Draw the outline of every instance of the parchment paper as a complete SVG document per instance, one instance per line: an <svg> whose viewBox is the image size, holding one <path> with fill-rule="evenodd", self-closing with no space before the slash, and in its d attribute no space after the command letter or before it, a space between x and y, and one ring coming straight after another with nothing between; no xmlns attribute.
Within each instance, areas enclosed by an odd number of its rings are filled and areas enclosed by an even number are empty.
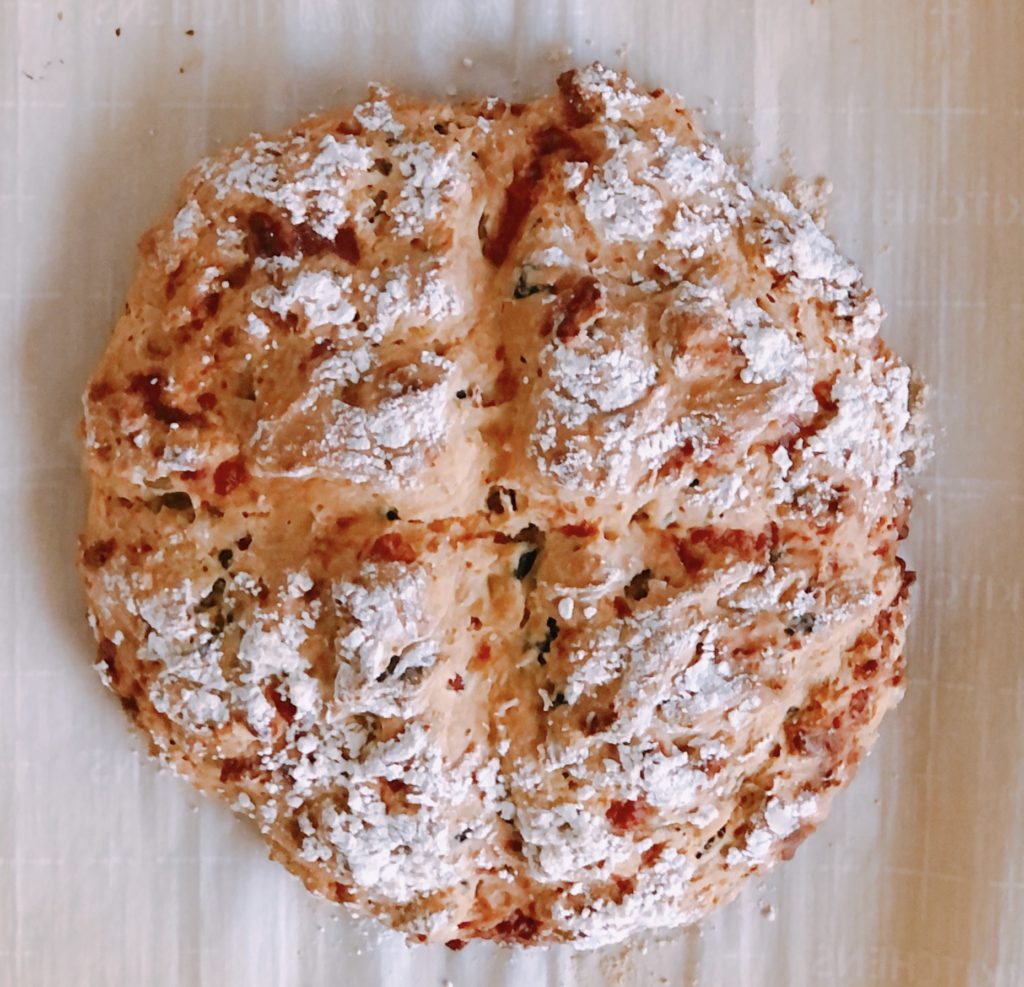
<svg viewBox="0 0 1024 987"><path fill-rule="evenodd" d="M0 617L6 645L0 658L0 985L32 985L442 985L667 984L703 987L1007 987L1024 983L1024 386L1024 189L1024 5L1018 0L477 0L207 0L0 0ZM75 434L80 389L117 313L134 266L134 241L170 202L177 179L199 156L254 129L278 128L306 111L358 98L370 78L429 94L496 92L523 96L550 86L560 68L597 57L685 95L762 176L826 174L834 184L830 224L843 249L862 264L890 312L886 337L931 381L939 453L921 481L909 551L921 577L914 596L908 695L858 779L795 859L701 928L632 943L606 952L408 949L394 935L368 935L269 861L246 826L149 762L90 668L93 651L70 558L84 507Z"/></svg>

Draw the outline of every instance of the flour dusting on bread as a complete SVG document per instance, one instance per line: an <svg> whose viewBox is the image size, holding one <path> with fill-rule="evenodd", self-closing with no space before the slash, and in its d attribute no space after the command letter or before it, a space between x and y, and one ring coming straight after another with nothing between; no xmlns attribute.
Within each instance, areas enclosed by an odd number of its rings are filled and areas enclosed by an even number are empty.
<svg viewBox="0 0 1024 987"><path fill-rule="evenodd" d="M871 747L881 718L901 698L909 574L900 558L920 437L920 384L878 336L883 308L814 219L788 197L748 179L705 137L679 98L596 65L560 76L556 93L522 105L491 99L436 106L375 88L354 110L308 118L280 137L256 136L199 164L185 180L177 206L143 238L140 272L85 398L86 461L93 492L80 554L102 674L163 760L258 824L273 853L315 892L375 916L420 941L608 944L639 930L694 922L734 895L745 879L792 855Z"/></svg>

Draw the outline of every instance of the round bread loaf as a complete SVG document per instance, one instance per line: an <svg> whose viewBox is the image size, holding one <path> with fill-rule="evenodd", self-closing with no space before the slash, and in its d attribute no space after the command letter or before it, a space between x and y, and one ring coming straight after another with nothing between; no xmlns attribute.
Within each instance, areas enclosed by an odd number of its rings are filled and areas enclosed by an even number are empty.
<svg viewBox="0 0 1024 987"><path fill-rule="evenodd" d="M200 163L185 179L176 209L142 238L139 274L85 398L86 463L93 490L80 556L103 677L164 760L256 822L275 856L316 892L375 916L419 941L613 942L638 929L691 923L734 895L745 878L790 855L849 779L902 690L908 575L896 549L906 530L921 388L878 336L882 307L812 218L784 194L748 182L702 134L680 99L595 65L560 77L556 94L518 105L493 98L447 106L374 90L355 108L307 119L278 138L255 137Z"/></svg>

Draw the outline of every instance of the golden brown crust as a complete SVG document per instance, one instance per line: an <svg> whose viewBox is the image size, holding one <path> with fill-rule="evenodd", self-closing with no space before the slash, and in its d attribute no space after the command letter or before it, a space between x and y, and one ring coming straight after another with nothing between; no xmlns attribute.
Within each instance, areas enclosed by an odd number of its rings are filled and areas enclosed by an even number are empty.
<svg viewBox="0 0 1024 987"><path fill-rule="evenodd" d="M257 821L274 854L312 888L428 941L612 942L639 928L690 923L735 893L743 878L792 853L873 742L881 716L900 698L907 578L895 547L905 530L916 427L915 383L877 335L880 306L810 218L782 194L749 185L699 132L681 101L594 66L561 77L557 94L517 107L494 101L430 106L377 91L350 112L309 119L278 140L256 139L202 163L186 178L179 207L142 239L142 267L85 399L86 461L94 489L80 556L103 675L162 757Z"/></svg>

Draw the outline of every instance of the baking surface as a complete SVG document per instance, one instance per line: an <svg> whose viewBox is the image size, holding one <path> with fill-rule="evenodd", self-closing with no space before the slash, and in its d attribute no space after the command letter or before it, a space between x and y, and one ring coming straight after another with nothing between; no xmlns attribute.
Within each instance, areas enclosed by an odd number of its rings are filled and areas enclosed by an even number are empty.
<svg viewBox="0 0 1024 987"><path fill-rule="evenodd" d="M8 646L0 670L0 985L285 985L667 984L700 987L1008 987L1024 982L1024 461L1024 180L1024 6L1017 0L607 0L548 2L421 0L161 0L0 0L0 602ZM919 576L909 639L908 698L884 726L880 743L825 825L783 866L702 927L601 951L406 948L395 936L367 933L269 861L248 827L151 763L90 668L93 649L71 560L84 506L75 434L81 386L105 342L134 268L134 241L169 204L179 177L201 155L254 129L277 129L304 112L357 99L370 78L432 96L489 92L524 96L549 87L561 67L597 58L684 95L761 176L826 174L834 185L829 224L842 249L860 263L890 313L884 335L931 383L937 455L921 480L908 551Z"/></svg>

